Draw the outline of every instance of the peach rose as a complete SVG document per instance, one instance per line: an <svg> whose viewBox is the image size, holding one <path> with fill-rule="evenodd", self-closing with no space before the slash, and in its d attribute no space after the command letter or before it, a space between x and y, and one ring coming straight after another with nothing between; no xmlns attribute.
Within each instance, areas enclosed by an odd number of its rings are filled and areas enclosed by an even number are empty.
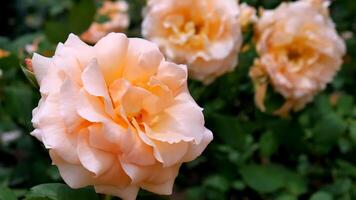
<svg viewBox="0 0 356 200"><path fill-rule="evenodd" d="M237 64L237 56L242 42L241 29L238 21L239 9L236 0L178 0L149 0L144 20L142 26L142 35L152 41L159 45L159 46L168 59L179 63L183 63L187 64L191 77L207 84L223 74L234 69Z"/></svg>
<svg viewBox="0 0 356 200"><path fill-rule="evenodd" d="M9 52L3 49L0 49L0 58L8 57L10 54Z"/></svg>
<svg viewBox="0 0 356 200"><path fill-rule="evenodd" d="M263 103L264 96L268 83L271 83L275 90L283 96L286 100L285 104L275 113L281 115L287 115L291 109L296 111L302 109L307 103L311 101L315 95L326 87L327 83L331 82L334 76L339 69L343 62L342 58L345 53L345 45L343 40L338 36L333 23L328 13L328 3L321 0L301 0L301 1L290 3L282 3L276 10L263 11L259 20L256 25L255 30L257 45L257 50L261 57L255 61L255 65L251 69L250 74L256 86L256 94L255 99L258 106L263 112L265 109Z"/></svg>
<svg viewBox="0 0 356 200"><path fill-rule="evenodd" d="M93 22L87 31L86 31L80 36L82 40L86 41L86 42L94 44L95 43L110 32L122 32L126 30L129 25L130 21L128 14L128 2L121 0L113 1L105 0L102 6L98 9L97 14L99 16L105 16L109 20L103 23Z"/></svg>
<svg viewBox="0 0 356 200"><path fill-rule="evenodd" d="M252 23L258 22L257 21L258 19L256 13L256 9L253 7L252 7L245 3L243 3L239 5L240 11L239 22L242 29L244 30Z"/></svg>
<svg viewBox="0 0 356 200"><path fill-rule="evenodd" d="M204 120L202 109L194 101L187 88L187 71L185 65L179 65L165 61L163 56L156 45L143 39L133 38L128 39L124 34L116 33L111 33L99 41L95 46L88 46L72 33L64 44L59 44L53 57L48 59L35 53L32 60L34 72L40 86L41 98L38 107L34 109L32 122L35 128L32 134L41 141L49 151L52 161L57 166L64 181L72 188L77 188L92 185L98 193L110 194L126 199L135 199L139 188L160 194L171 194L174 181L180 166L184 162L188 162L199 156L213 138L212 133L204 127Z"/></svg>

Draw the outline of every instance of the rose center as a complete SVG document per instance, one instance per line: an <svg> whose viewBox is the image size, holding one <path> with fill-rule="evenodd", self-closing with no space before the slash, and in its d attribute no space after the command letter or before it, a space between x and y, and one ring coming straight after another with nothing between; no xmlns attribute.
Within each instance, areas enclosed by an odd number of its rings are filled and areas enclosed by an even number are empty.
<svg viewBox="0 0 356 200"><path fill-rule="evenodd" d="M287 53L288 60L296 62L297 61L302 57L302 55L298 50L292 49L293 50L289 50Z"/></svg>
<svg viewBox="0 0 356 200"><path fill-rule="evenodd" d="M190 46L190 47L195 49L204 47L207 40L207 35L204 22L195 21L191 19L185 19L185 17L181 16L170 16L168 17L167 17L164 23L165 28L170 32L169 37L169 41L176 45L185 46Z"/></svg>

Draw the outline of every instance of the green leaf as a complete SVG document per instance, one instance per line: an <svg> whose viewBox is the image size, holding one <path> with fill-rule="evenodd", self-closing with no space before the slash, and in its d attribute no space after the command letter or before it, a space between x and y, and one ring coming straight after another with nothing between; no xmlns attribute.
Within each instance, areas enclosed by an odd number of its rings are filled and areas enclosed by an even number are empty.
<svg viewBox="0 0 356 200"><path fill-rule="evenodd" d="M283 194L279 196L274 200L296 200L299 199L295 196L287 194Z"/></svg>
<svg viewBox="0 0 356 200"><path fill-rule="evenodd" d="M350 137L355 147L356 145L356 121L352 121L349 126L349 131Z"/></svg>
<svg viewBox="0 0 356 200"><path fill-rule="evenodd" d="M338 166L339 167L341 172L345 174L354 178L356 178L356 166L346 161L342 160L337 160L336 162Z"/></svg>
<svg viewBox="0 0 356 200"><path fill-rule="evenodd" d="M254 165L247 165L240 168L240 172L244 181L245 181L247 185L257 191L262 193L266 193L273 192L283 187L285 182L285 178L283 173L280 173L281 171L280 167L273 165L264 166Z"/></svg>
<svg viewBox="0 0 356 200"><path fill-rule="evenodd" d="M238 181L235 181L232 183L232 187L237 190L241 190L245 189L246 186L243 181L237 180Z"/></svg>
<svg viewBox="0 0 356 200"><path fill-rule="evenodd" d="M217 136L218 137L227 144L228 144L238 149L243 149L246 145L246 134L242 124L236 117L220 115L216 114L211 118L213 118L213 122L215 129L215 131L219 133Z"/></svg>
<svg viewBox="0 0 356 200"><path fill-rule="evenodd" d="M337 113L341 114L342 115L348 115L352 113L352 109L354 101L353 97L349 95L345 94L342 94L340 98L337 103Z"/></svg>
<svg viewBox="0 0 356 200"><path fill-rule="evenodd" d="M203 187L190 187L192 188L188 188L185 193L185 199L190 200L201 200L204 195L204 191Z"/></svg>
<svg viewBox="0 0 356 200"><path fill-rule="evenodd" d="M4 186L4 187L8 185L9 177L11 176L12 170L9 168L4 168L0 166L0 187L3 186Z"/></svg>
<svg viewBox="0 0 356 200"><path fill-rule="evenodd" d="M16 84L12 84L4 88L5 99L4 102L4 110L8 113L20 123L27 126L27 127L31 127L31 114L34 104L34 94L29 86L22 83L18 83Z"/></svg>
<svg viewBox="0 0 356 200"><path fill-rule="evenodd" d="M44 30L47 37L51 42L56 43L65 41L65 40L70 32L68 25L65 22L59 21L50 20L46 22Z"/></svg>
<svg viewBox="0 0 356 200"><path fill-rule="evenodd" d="M323 188L323 190L327 191L335 195L339 195L347 193L351 188L352 186L352 181L349 179L345 179L345 178L343 179L338 179L332 184L330 184Z"/></svg>
<svg viewBox="0 0 356 200"><path fill-rule="evenodd" d="M95 2L92 0L81 0L76 4L74 4L69 14L69 23L70 31L76 34L80 34L86 30L94 20L96 9Z"/></svg>
<svg viewBox="0 0 356 200"><path fill-rule="evenodd" d="M2 58L0 58L0 69L2 74L0 78L0 80L11 81L12 81L17 78L18 73L17 73L19 69L18 65L19 61L16 55L14 54L10 54L10 56Z"/></svg>
<svg viewBox="0 0 356 200"><path fill-rule="evenodd" d="M68 37L69 33L81 34L83 32L89 27L92 22L93 22L96 10L95 3L93 0L80 0L79 2L73 5L68 14L68 17L60 20L56 19L48 20L45 25L45 32L47 37L51 42L55 43L62 42Z"/></svg>
<svg viewBox="0 0 356 200"><path fill-rule="evenodd" d="M33 187L30 191L26 196L26 200L34 200L45 199L47 198L53 200L86 200L99 200L99 195L95 193L94 189L89 188L77 189L75 190L68 187L67 185L58 183L47 183L49 184L44 184Z"/></svg>
<svg viewBox="0 0 356 200"><path fill-rule="evenodd" d="M272 132L266 132L268 133L263 134L260 139L259 143L261 155L264 156L268 157L270 156L277 150L278 146L278 141L275 136Z"/></svg>
<svg viewBox="0 0 356 200"><path fill-rule="evenodd" d="M328 153L331 149L332 147L336 145L338 141L338 137L344 132L347 126L346 125L342 118L334 113L329 113L324 116L321 119L316 125L314 128L314 140L315 140L317 144L316 149L321 153Z"/></svg>
<svg viewBox="0 0 356 200"><path fill-rule="evenodd" d="M15 200L17 199L15 194L10 189L6 187L0 187L0 200Z"/></svg>
<svg viewBox="0 0 356 200"><path fill-rule="evenodd" d="M214 175L209 177L204 181L204 185L207 187L215 189L222 192L226 192L229 188L230 185L229 184L228 180L224 177L220 175Z"/></svg>
<svg viewBox="0 0 356 200"><path fill-rule="evenodd" d="M285 184L286 189L292 194L297 195L297 196L305 193L306 191L307 193L307 183L305 179L302 176L297 173L287 170L284 171L286 183ZM281 172L282 173L283 169Z"/></svg>
<svg viewBox="0 0 356 200"><path fill-rule="evenodd" d="M350 141L351 140L345 139L347 138L340 137L338 141L338 145L340 150L342 153L346 153L350 151L352 149L352 145Z"/></svg>
<svg viewBox="0 0 356 200"><path fill-rule="evenodd" d="M332 195L328 193L323 191L320 191L315 193L311 196L310 200L333 200L333 199Z"/></svg>

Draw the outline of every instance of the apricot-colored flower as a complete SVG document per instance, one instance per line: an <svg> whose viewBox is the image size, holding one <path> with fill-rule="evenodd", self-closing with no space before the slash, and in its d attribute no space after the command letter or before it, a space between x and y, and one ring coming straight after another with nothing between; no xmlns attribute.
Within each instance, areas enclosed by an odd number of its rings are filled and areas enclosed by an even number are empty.
<svg viewBox="0 0 356 200"><path fill-rule="evenodd" d="M238 22L239 8L236 0L172 0L149 0L145 16L142 27L142 32L143 36L159 45L159 46L168 59L180 63L187 64L191 77L207 84L223 74L234 69L237 64L237 56L242 42L241 29Z"/></svg>
<svg viewBox="0 0 356 200"><path fill-rule="evenodd" d="M102 5L97 12L97 16L102 17L106 17L108 20L102 23L97 22L93 22L87 31L86 31L80 36L82 40L92 44L96 43L99 40L106 35L111 32L122 32L126 30L129 25L130 21L128 14L128 4L126 1L120 0L115 1L105 0Z"/></svg>
<svg viewBox="0 0 356 200"><path fill-rule="evenodd" d="M281 94L286 100L285 104L275 113L281 115L287 115L290 110L299 110L312 100L315 95L326 87L327 83L331 82L334 76L342 64L342 58L345 53L345 46L344 42L337 34L334 24L328 14L328 3L321 0L301 0L301 1L290 3L282 3L277 9L273 10L263 11L259 20L256 25L255 29L257 45L257 50L260 55L259 59L255 61L255 65L251 69L250 74L256 86L256 103L261 110L265 110L263 103L264 95L266 88L266 84L271 83L275 90Z"/></svg>
<svg viewBox="0 0 356 200"><path fill-rule="evenodd" d="M143 39L132 38L128 39L124 34L116 33L111 33L97 42L96 46L88 46L72 33L64 44L59 44L53 57L48 58L35 54L32 60L34 72L40 86L41 98L38 107L34 109L32 122L35 128L32 135L39 139L49 150L52 161L57 166L64 181L72 188L76 188L93 185L98 193L110 194L126 199L135 199L139 188L160 194L171 194L174 181L181 164L192 160L201 154L213 137L211 132L204 127L204 119L202 110L194 101L187 88L187 70L185 65L179 65L166 61L156 45Z"/></svg>
<svg viewBox="0 0 356 200"><path fill-rule="evenodd" d="M2 49L0 49L0 58L3 58L8 56L11 54L7 51Z"/></svg>
<svg viewBox="0 0 356 200"><path fill-rule="evenodd" d="M253 7L252 7L245 3L243 3L239 5L240 11L239 22L242 29L244 30L252 23L258 22L257 21L258 19L256 13L256 9Z"/></svg>

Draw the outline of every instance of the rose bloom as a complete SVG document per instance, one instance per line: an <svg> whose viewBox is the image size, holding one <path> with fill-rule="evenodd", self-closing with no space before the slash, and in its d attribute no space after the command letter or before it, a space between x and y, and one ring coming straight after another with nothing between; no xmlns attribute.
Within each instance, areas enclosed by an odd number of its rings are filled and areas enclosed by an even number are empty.
<svg viewBox="0 0 356 200"><path fill-rule="evenodd" d="M243 30L243 31L252 23L258 22L257 21L258 19L256 13L256 9L253 7L252 7L245 3L243 3L239 5L240 12L239 21L240 25Z"/></svg>
<svg viewBox="0 0 356 200"><path fill-rule="evenodd" d="M296 110L302 109L306 104L311 101L315 95L326 87L327 83L331 82L334 76L339 69L343 62L342 58L345 53L345 45L343 40L338 36L333 23L328 13L328 3L321 0L303 0L291 3L282 3L279 7L274 10L263 11L259 20L256 25L255 29L257 45L257 50L260 56L251 69L250 74L256 86L256 94L255 99L258 106L262 111L264 108L263 101L268 83L272 84L275 90L283 96L286 100L285 104L275 113L279 115L287 115L291 109Z"/></svg>
<svg viewBox="0 0 356 200"><path fill-rule="evenodd" d="M237 57L242 41L241 30L238 19L239 11L238 5L236 0L172 0L149 0L144 20L142 26L142 32L143 36L159 45L159 46L168 59L179 63L183 63L187 64L191 77L207 84L223 74L234 69L237 64Z"/></svg>
<svg viewBox="0 0 356 200"><path fill-rule="evenodd" d="M49 151L53 164L57 166L64 181L72 188L77 188L93 185L97 192L116 196L126 199L135 199L139 188L160 194L171 194L174 181L183 162L188 162L199 156L213 138L212 133L204 127L204 120L202 109L194 101L187 88L187 70L185 65L179 65L166 61L156 45L143 39L133 38L128 39L124 34L116 33L111 33L99 41L95 46L88 46L72 33L64 44L59 44L53 57L49 58L34 54L32 61L34 73L40 86L41 98L38 107L34 109L32 122L35 128L32 134L41 141Z"/></svg>
<svg viewBox="0 0 356 200"><path fill-rule="evenodd" d="M126 30L129 25L130 21L128 14L128 3L122 0L114 1L105 0L102 6L98 9L97 14L99 16L105 16L109 20L103 23L93 22L87 31L86 31L80 36L82 40L86 41L86 42L94 44L95 43L110 32L122 32Z"/></svg>
<svg viewBox="0 0 356 200"><path fill-rule="evenodd" d="M0 58L8 57L10 54L9 52L3 49L0 49Z"/></svg>

